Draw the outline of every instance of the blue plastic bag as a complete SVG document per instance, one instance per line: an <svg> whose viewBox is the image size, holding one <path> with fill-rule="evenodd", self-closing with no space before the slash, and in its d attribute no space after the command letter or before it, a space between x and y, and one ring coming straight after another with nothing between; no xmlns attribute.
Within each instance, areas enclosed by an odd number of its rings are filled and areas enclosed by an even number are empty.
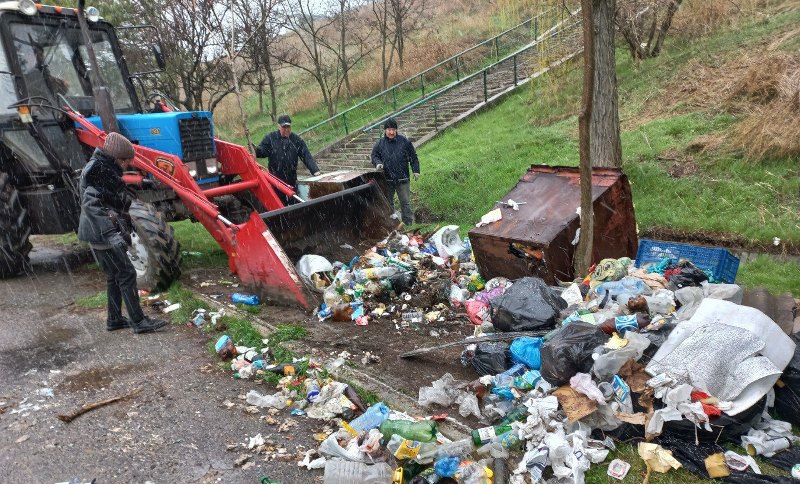
<svg viewBox="0 0 800 484"><path fill-rule="evenodd" d="M541 368L541 361L540 348L543 342L542 338L522 337L514 340L510 346L511 358L514 363L521 363L531 369L538 370Z"/></svg>
<svg viewBox="0 0 800 484"><path fill-rule="evenodd" d="M460 465L461 461L460 457L443 457L435 462L434 467L435 472L440 476L445 477L453 477L458 470Z"/></svg>
<svg viewBox="0 0 800 484"><path fill-rule="evenodd" d="M366 412L357 418L350 422L350 426L358 433L365 432L378 427L387 419L390 413L390 409L382 402L379 402L368 408Z"/></svg>

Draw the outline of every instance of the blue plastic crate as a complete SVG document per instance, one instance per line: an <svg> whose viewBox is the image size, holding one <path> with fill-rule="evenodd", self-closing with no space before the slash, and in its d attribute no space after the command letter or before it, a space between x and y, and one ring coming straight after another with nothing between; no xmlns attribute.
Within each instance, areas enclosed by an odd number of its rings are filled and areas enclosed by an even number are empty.
<svg viewBox="0 0 800 484"><path fill-rule="evenodd" d="M717 280L727 283L734 283L739 266L740 260L724 248L714 248L645 239L640 239L636 259L637 268L648 264L661 262L664 258L687 259L701 269L710 271Z"/></svg>

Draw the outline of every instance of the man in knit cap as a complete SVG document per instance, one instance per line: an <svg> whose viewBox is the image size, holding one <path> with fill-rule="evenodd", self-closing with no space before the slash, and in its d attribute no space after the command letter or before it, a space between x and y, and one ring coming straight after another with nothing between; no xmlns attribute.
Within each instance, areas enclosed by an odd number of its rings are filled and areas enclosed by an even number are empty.
<svg viewBox="0 0 800 484"><path fill-rule="evenodd" d="M87 165L83 169L80 181L81 211L77 238L90 244L99 263L107 277L108 316L106 329L110 331L131 327L135 333L145 333L154 331L166 325L166 321L149 319L144 315L139 300L135 270L127 255L131 226L128 210L133 200L122 179L123 171L127 169L135 156L134 148L131 142L119 133L108 133L103 148L96 149ZM124 301L130 319L124 318L122 314L122 301Z"/></svg>
<svg viewBox="0 0 800 484"><path fill-rule="evenodd" d="M395 118L391 117L384 122L384 132L385 136L380 138L375 144L371 153L371 163L379 170L383 170L389 187L389 199L393 212L395 207L394 200L395 192L400 200L402 220L405 225L413 224L413 211L411 205L410 179L409 166L416 182L420 176L420 164L414 146L407 138L397 133L398 124Z"/></svg>

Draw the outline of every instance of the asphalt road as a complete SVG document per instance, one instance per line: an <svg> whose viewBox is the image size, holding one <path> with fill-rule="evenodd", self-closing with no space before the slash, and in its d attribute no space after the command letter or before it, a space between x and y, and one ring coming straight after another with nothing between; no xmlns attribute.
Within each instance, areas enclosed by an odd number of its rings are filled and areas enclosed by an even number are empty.
<svg viewBox="0 0 800 484"><path fill-rule="evenodd" d="M290 417L286 409L269 420L265 411L248 414L243 397L250 389L275 392L264 385L232 379L231 372L218 368L207 349L208 338L192 327L172 326L156 334L136 335L128 331L106 332L104 310L85 310L73 304L77 298L95 294L105 286L102 273L85 269L66 274L41 273L33 276L0 281L0 481L7 483L95 482L154 483L181 482L218 482L257 483L263 474L286 484L321 481L322 472L302 469L296 463L303 450L318 446L311 435L322 430L325 424L299 417ZM56 416L73 412L85 404L128 393L136 388L141 390L135 397L97 408L65 424ZM266 451L257 455L242 445L259 432L267 441ZM278 430L288 419L298 425ZM242 465L235 462L243 455L250 456Z"/></svg>

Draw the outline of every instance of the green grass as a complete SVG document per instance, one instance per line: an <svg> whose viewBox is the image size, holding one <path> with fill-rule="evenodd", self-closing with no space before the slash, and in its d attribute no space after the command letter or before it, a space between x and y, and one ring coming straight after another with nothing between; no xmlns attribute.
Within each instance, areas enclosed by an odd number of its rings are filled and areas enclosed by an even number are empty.
<svg viewBox="0 0 800 484"><path fill-rule="evenodd" d="M637 221L641 230L664 228L701 233L713 232L731 234L748 241L767 242L777 235L785 241L800 242L800 216L795 195L800 189L800 173L797 158L749 162L725 150L708 153L688 153L686 147L701 135L720 135L738 120L734 116L717 112L689 112L679 106L668 115L631 126L622 132L623 166L632 183ZM419 151L424 177L413 186L415 204L437 221L457 224L467 230L515 185L531 164L576 166L578 162L577 122L581 84L580 62L573 62L554 73L532 82L529 88L511 96L491 110L468 120L425 145ZM770 22L757 22L689 42L672 39L663 55L634 66L627 51L619 49L617 55L621 119L637 119L649 103L655 102L666 84L693 58L715 63L718 57L729 57L800 21L800 10L771 17ZM673 163L693 163L696 168L686 176L677 178L669 175L670 161L663 158L678 158Z"/></svg>
<svg viewBox="0 0 800 484"><path fill-rule="evenodd" d="M224 267L228 262L227 254L222 250L214 239L202 224L186 220L172 223L176 238L181 245L181 250L188 252L199 252L203 255L197 256L193 256L189 255L182 257L182 268L189 269L203 267Z"/></svg>
<svg viewBox="0 0 800 484"><path fill-rule="evenodd" d="M605 483L642 483L646 474L646 465L638 453L638 443L618 443L616 451L611 451L605 461L599 464L593 464L585 476L586 484ZM702 479L682 467L663 474L652 471L649 482L655 484L667 484L684 483L688 484L697 482L712 483L719 481ZM607 476L608 466L613 459L621 459L631 464L631 468L625 479L620 481ZM783 471L769 464L761 457L755 458L764 475L787 475ZM746 454L744 450L732 445L724 445L724 447L743 455Z"/></svg>
<svg viewBox="0 0 800 484"><path fill-rule="evenodd" d="M95 295L82 297L75 300L75 304L80 307L86 309L94 309L105 308L108 300L106 291L101 291Z"/></svg>
<svg viewBox="0 0 800 484"><path fill-rule="evenodd" d="M308 331L305 327L297 325L278 325L275 332L271 333L268 337L269 342L268 344L275 358L276 363L290 363L296 356L292 351L284 347L283 343L296 340L300 340L304 338L308 335Z"/></svg>
<svg viewBox="0 0 800 484"><path fill-rule="evenodd" d="M800 297L800 265L796 262L783 262L764 256L760 256L750 261L741 265L737 275L737 283L749 287L764 287L774 294L781 294L788 291L795 297Z"/></svg>
<svg viewBox="0 0 800 484"><path fill-rule="evenodd" d="M184 324L191 321L193 312L198 309L203 309L210 310L210 306L206 303L195 296L193 292L185 287L179 281L172 284L166 293L162 295L162 300L165 299L173 304L178 303L182 306L178 309L167 314L169 318L174 324Z"/></svg>

